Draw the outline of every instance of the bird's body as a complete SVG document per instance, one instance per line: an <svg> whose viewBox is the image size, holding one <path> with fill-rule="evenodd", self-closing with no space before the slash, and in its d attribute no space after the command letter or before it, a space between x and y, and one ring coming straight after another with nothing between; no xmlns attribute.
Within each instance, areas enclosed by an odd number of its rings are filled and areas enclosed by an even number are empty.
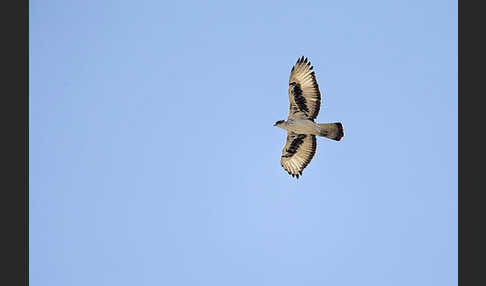
<svg viewBox="0 0 486 286"><path fill-rule="evenodd" d="M278 127L297 134L319 135L320 131L319 127L316 123L311 120L305 118L301 119L294 118L290 118L282 124L281 123Z"/></svg>
<svg viewBox="0 0 486 286"><path fill-rule="evenodd" d="M338 141L344 136L343 128L341 122L331 123L316 123L315 120L319 112L321 100L321 95L313 68L307 58L301 57L293 67L290 75L289 84L289 100L290 104L289 113L287 120L279 120L274 125L287 131L287 140L282 152L281 161L281 165L289 174L298 178L302 173L303 169L308 165L314 156L316 151L316 136L324 137Z"/></svg>

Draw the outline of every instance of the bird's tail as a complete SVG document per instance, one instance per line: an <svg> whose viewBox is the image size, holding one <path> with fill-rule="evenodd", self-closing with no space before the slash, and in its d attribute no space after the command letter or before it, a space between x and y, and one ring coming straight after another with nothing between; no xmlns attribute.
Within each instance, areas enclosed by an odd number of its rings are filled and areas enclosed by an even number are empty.
<svg viewBox="0 0 486 286"><path fill-rule="evenodd" d="M331 139L338 141L344 136L343 127L340 121L335 123L324 123L318 124L319 128L319 136L325 137Z"/></svg>

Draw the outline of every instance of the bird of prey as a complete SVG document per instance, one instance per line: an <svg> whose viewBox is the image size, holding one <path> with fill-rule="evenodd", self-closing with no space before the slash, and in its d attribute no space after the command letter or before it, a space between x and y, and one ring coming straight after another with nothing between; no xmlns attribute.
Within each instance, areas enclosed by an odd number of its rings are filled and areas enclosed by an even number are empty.
<svg viewBox="0 0 486 286"><path fill-rule="evenodd" d="M341 122L329 123L316 123L315 121L320 109L321 99L321 95L313 67L308 59L301 56L292 68L290 75L288 92L290 105L289 112L287 120L278 120L274 125L287 131L287 139L281 155L281 166L293 177L299 177L315 155L317 145L316 140L316 135L338 141L344 136L343 127Z"/></svg>

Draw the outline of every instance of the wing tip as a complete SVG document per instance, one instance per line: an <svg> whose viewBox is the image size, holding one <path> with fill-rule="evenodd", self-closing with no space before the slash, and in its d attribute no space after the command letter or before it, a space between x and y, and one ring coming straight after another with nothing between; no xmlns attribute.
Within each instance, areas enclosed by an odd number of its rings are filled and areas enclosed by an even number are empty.
<svg viewBox="0 0 486 286"><path fill-rule="evenodd" d="M302 55L303 56L299 57L297 61L293 67L292 66L291 72L295 72L293 71L298 70L304 69L307 70L312 71L314 67L313 67L309 58Z"/></svg>

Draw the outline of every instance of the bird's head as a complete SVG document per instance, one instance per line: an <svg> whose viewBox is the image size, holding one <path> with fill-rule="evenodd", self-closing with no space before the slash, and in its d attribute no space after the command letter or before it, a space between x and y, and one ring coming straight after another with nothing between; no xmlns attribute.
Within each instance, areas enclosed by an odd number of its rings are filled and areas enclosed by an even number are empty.
<svg viewBox="0 0 486 286"><path fill-rule="evenodd" d="M285 125L285 120L280 120L276 122L272 125L274 126L281 127L284 123Z"/></svg>

